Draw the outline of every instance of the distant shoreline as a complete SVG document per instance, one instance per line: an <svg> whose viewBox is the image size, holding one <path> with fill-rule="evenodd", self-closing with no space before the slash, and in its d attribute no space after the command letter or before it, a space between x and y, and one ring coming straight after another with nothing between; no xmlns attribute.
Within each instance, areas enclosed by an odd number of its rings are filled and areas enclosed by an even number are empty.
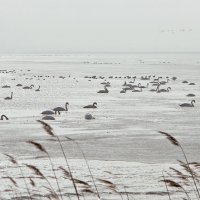
<svg viewBox="0 0 200 200"><path fill-rule="evenodd" d="M64 52L60 53L46 52L36 52L24 53L26 52L18 53L0 53L0 56L30 56L34 55L47 56L53 55L56 56L64 56L74 54L92 54L200 54L200 52L196 51L192 52L182 52L178 51L170 52L165 51L167 52L162 51L164 52Z"/></svg>

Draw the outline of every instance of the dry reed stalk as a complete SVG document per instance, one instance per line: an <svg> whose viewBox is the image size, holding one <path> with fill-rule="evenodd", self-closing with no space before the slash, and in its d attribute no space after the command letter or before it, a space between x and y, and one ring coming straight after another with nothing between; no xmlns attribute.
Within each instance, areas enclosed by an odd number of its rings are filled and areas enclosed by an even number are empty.
<svg viewBox="0 0 200 200"><path fill-rule="evenodd" d="M51 168L55 178L56 182L60 195L61 199L63 200L63 198L60 186L58 180L57 176L56 175L52 160L49 154L45 148L39 143L32 141L27 141L27 143L31 144L37 149L42 152L46 154L50 162Z"/></svg>
<svg viewBox="0 0 200 200"><path fill-rule="evenodd" d="M176 188L180 188L182 191L183 189L183 191L186 195L189 200L191 200L190 196L189 196L187 191L184 189L182 185L174 181L169 179L166 179L162 181L164 182L170 186L171 187Z"/></svg>
<svg viewBox="0 0 200 200"><path fill-rule="evenodd" d="M61 169L63 172L64 176L68 179L70 178L70 174L66 169L61 166L58 168Z"/></svg>
<svg viewBox="0 0 200 200"><path fill-rule="evenodd" d="M9 179L15 187L19 187L18 186L17 182L11 177L9 176L5 177L1 177L4 178Z"/></svg>
<svg viewBox="0 0 200 200"><path fill-rule="evenodd" d="M54 135L52 127L43 121L39 120L37 120L38 122L42 124L43 128L46 132L48 134L51 136L55 137L55 135Z"/></svg>
<svg viewBox="0 0 200 200"><path fill-rule="evenodd" d="M121 193L117 191L117 187L116 184L115 184L110 181L103 179L98 178L97 180L106 185L107 188L113 191L119 195L120 195L121 199L123 200L123 197Z"/></svg>
<svg viewBox="0 0 200 200"><path fill-rule="evenodd" d="M100 195L98 190L97 187L97 186L94 179L92 172L87 159L81 147L78 142L73 139L69 137L66 136L64 137L70 141L74 142L77 146L82 154L83 157L87 167L90 174L90 176L92 180L94 186L98 197L100 200Z"/></svg>
<svg viewBox="0 0 200 200"><path fill-rule="evenodd" d="M197 186L196 180L194 174L194 172L190 166L186 155L184 150L182 146L175 137L171 136L171 134L161 131L158 132L166 136L169 141L174 145L180 148L183 154L184 158L186 162L186 165L184 165L185 168L192 177L192 178L195 188L197 195L197 199L200 199L200 194L199 190Z"/></svg>
<svg viewBox="0 0 200 200"><path fill-rule="evenodd" d="M107 185L112 188L116 188L116 185L110 181L103 179L98 178L97 180Z"/></svg>
<svg viewBox="0 0 200 200"><path fill-rule="evenodd" d="M27 167L36 175L40 177L40 178L45 180L48 184L51 189L52 193L54 193L54 196L56 196L58 200L59 198L59 196L58 195L53 188L50 182L49 181L37 167L33 165L27 164L25 164L26 166Z"/></svg>
<svg viewBox="0 0 200 200"><path fill-rule="evenodd" d="M57 200L58 198L57 193L56 195L53 191L52 193L52 189L48 187L44 186L43 187L49 191L49 194L44 196L46 196L46 197L50 199L53 198Z"/></svg>
<svg viewBox="0 0 200 200"><path fill-rule="evenodd" d="M88 188L80 190L84 193L88 193L95 194L95 192L90 189L86 189Z"/></svg>
<svg viewBox="0 0 200 200"><path fill-rule="evenodd" d="M86 187L90 187L90 185L86 182L78 179L74 179L75 183L81 184L82 185Z"/></svg>
<svg viewBox="0 0 200 200"><path fill-rule="evenodd" d="M124 190L127 197L127 200L130 200L128 193L124 185Z"/></svg>
<svg viewBox="0 0 200 200"><path fill-rule="evenodd" d="M8 160L17 167L20 171L21 175L23 178L24 183L26 187L27 192L30 200L32 200L32 197L27 183L22 169L20 165L14 157L8 154L4 154L6 153L3 154L10 159Z"/></svg>
<svg viewBox="0 0 200 200"><path fill-rule="evenodd" d="M190 177L191 179L191 176L184 174L182 174L184 173L174 168L170 167L170 169L174 172L176 176L175 177L169 173L167 174L173 178L177 178L183 180L185 184L188 184L189 180Z"/></svg>
<svg viewBox="0 0 200 200"><path fill-rule="evenodd" d="M58 136L53 133L53 130L51 126L44 122L40 120L36 120L43 125L43 129L47 132L46 133L53 137L57 137L56 138L59 144L60 148L65 160L68 170L70 174L70 177L72 181L73 187L74 187L77 199L80 200L77 187L76 186L73 176L71 172L71 169L66 155L60 139Z"/></svg>
<svg viewBox="0 0 200 200"><path fill-rule="evenodd" d="M29 178L30 184L33 186L31 187L36 187L36 183L34 182L32 178Z"/></svg>

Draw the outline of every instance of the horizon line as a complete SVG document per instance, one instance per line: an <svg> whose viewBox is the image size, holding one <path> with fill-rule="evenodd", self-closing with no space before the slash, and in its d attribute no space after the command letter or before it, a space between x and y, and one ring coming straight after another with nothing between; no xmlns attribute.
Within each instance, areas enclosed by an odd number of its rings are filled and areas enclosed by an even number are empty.
<svg viewBox="0 0 200 200"><path fill-rule="evenodd" d="M200 53L200 51L121 51L123 52L117 51L73 51L69 52L65 51L67 52L21 52L15 53L17 52L9 53L1 53L0 51L0 55L32 55L36 54L40 55L44 54L42 55L58 55L75 54L191 54L196 53L196 54Z"/></svg>

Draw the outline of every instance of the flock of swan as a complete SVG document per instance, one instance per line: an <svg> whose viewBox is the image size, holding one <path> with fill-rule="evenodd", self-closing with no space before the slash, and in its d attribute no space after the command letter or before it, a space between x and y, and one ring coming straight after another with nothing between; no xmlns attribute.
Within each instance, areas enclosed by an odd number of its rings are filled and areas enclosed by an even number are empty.
<svg viewBox="0 0 200 200"><path fill-rule="evenodd" d="M142 92L145 90L147 90L151 92L160 93L168 93L173 89L167 84L172 81L176 81L178 77L167 77L145 76L138 77L134 76L133 77L129 76L123 76L125 77L119 76L111 76L107 77L101 76L85 76L84 78L88 80L89 81L91 81L95 79L101 79L104 81L100 83L103 87L104 88L96 92L99 94L108 94L109 92L109 87L111 87L111 85L110 80L115 79L119 80L120 79L124 79L121 90L118 92L122 93L133 92L133 93ZM58 114L59 115L63 112L67 112L68 110L69 104L67 101L64 106L57 107L41 112L43 121L44 120L55 120L55 116ZM22 84L18 83L15 87L20 87L25 90L30 90L34 88L34 85L32 84L29 86L23 86ZM195 100L194 99L189 103L183 103L178 106L182 107L194 107ZM85 109L93 109L97 108L97 102L93 102L95 103L85 106L82 107ZM95 119L90 113L86 113L85 118L86 119L88 120ZM11 95L4 98L4 100L13 100L13 92L11 92ZM195 83L190 83L187 81L182 81L182 84L195 85ZM0 119L3 120L5 119L8 120L8 116L2 115ZM190 93L185 96L189 97L195 97L195 94ZM7 85L3 85L2 88L11 88L11 86ZM40 92L40 86L35 90L36 92ZM63 76L59 76L59 78L65 79L67 77ZM145 84L143 85L142 86L142 82L145 81ZM43 78L43 76L38 76L39 78Z"/></svg>

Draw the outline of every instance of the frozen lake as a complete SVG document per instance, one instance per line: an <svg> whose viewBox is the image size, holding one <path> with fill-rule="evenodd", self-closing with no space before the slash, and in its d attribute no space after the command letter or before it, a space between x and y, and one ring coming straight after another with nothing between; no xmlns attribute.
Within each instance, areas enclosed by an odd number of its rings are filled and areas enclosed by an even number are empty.
<svg viewBox="0 0 200 200"><path fill-rule="evenodd" d="M5 114L9 119L8 121L0 121L0 152L12 154L21 162L35 162L40 169L48 170L48 165L45 159L35 160L34 157L42 154L26 143L27 140L33 140L41 143L46 147L55 161L56 165L62 165L62 156L57 144L47 135L36 120L42 119L41 112L59 106L64 107L65 102L69 102L69 112L62 112L61 115L54 116L56 120L48 122L60 137L71 164L73 173L80 178L88 181L88 174L81 152L73 142L65 140L65 136L70 137L78 142L90 163L95 178L104 178L112 181L118 185L120 191L124 191L122 186L126 186L126 190L132 194L134 199L168 199L167 195L160 196L158 192L166 192L164 184L160 182L163 170L167 170L171 166L176 166L176 159L183 159L180 151L169 143L158 131L165 131L170 133L178 139L183 146L190 161L200 161L200 156L198 152L200 144L200 54L86 54L48 55L18 55L12 56L0 55L0 70L13 71L8 73L0 73L1 83L0 94L1 114ZM161 81L166 81L168 76L170 80L166 85L162 84L160 88L172 87L170 92L162 93L150 92L151 84L141 92L132 92L120 93L124 81L133 81L133 77L129 79L125 76L137 77L134 84L140 83L145 87L150 80L140 80L140 76L149 76L162 77ZM99 186L104 199L119 199L121 198ZM109 93L101 94L96 92L104 88L102 84L105 80L110 82ZM178 104L189 103L193 99L197 100L193 108L181 108ZM83 106L93 103L97 102L97 109L84 109ZM89 111L96 119L89 121L85 120L84 116ZM33 89L26 90L15 86L20 83L24 86L34 85ZM86 76L104 76L104 79L83 78ZM13 100L3 100L13 92ZM195 97L185 97L190 93L195 93ZM183 84L185 80L196 85ZM8 85L12 88L2 88L3 85ZM174 194L174 199L178 199L179 195ZM173 76L177 77L176 81L171 80ZM40 92L35 91L40 85ZM7 162L5 156L2 163Z"/></svg>

